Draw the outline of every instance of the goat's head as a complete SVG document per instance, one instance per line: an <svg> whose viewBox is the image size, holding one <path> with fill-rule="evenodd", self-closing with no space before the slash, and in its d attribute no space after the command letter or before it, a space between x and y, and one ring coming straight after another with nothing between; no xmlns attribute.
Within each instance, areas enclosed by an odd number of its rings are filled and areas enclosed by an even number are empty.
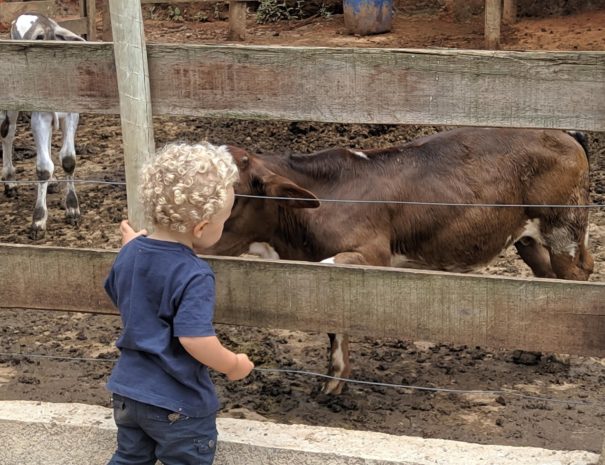
<svg viewBox="0 0 605 465"><path fill-rule="evenodd" d="M53 20L43 15L35 13L27 13L19 16L12 22L10 35L12 40L51 40L74 41L83 41L84 39L67 29L62 27Z"/></svg>

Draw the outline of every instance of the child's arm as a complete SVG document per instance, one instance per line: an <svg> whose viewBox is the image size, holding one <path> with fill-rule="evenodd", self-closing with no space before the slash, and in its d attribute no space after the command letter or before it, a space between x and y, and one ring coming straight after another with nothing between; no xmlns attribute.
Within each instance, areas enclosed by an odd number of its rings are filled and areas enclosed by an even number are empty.
<svg viewBox="0 0 605 465"><path fill-rule="evenodd" d="M128 222L128 220L123 220L120 225L120 231L122 238L122 245L124 245L133 239L141 235L147 235L148 233L146 229L143 229L137 232L135 232Z"/></svg>
<svg viewBox="0 0 605 465"><path fill-rule="evenodd" d="M255 366L248 358L247 354L237 354L225 348L220 342L216 336L209 336L207 337L179 337L179 340L187 352L199 362L215 370L227 375L228 379L232 381L241 379L247 376Z"/></svg>

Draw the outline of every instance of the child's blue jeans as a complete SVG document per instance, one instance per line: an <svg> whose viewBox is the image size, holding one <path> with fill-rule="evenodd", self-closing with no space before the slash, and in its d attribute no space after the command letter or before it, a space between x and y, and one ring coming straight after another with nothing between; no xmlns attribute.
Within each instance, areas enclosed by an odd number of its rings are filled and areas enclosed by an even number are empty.
<svg viewBox="0 0 605 465"><path fill-rule="evenodd" d="M114 419L118 428L117 437L117 449L108 465L156 465L156 459L166 465L211 465L214 459L217 438L216 419L216 414L201 418L192 418L161 408L113 394Z"/></svg>

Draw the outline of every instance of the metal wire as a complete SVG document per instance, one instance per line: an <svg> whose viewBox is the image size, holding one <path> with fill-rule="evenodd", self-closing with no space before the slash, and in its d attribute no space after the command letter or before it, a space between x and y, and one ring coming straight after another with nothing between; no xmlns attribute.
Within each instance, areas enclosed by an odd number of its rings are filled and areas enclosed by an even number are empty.
<svg viewBox="0 0 605 465"><path fill-rule="evenodd" d="M264 196L248 194L235 194L236 197L269 200L315 202L354 204L382 204L405 205L428 206L459 207L492 208L561 208L600 209L605 208L605 205L597 204L576 205L562 204L514 204L492 203L465 203L443 202L410 201L400 200L382 200L360 199L330 199L320 198L316 199L274 196ZM109 185L117 185L124 186L127 182L119 181L89 180L83 179L72 180L61 179L46 181L32 180L12 181L0 180L0 184L18 184L25 185L29 184L54 183L98 184Z"/></svg>
<svg viewBox="0 0 605 465"><path fill-rule="evenodd" d="M327 379L341 381L348 383L390 388L405 389L419 391L437 392L463 395L466 394L480 394L500 396L509 395L517 397L522 399L570 405L594 406L605 407L605 402L593 402L577 400L565 400L546 397L525 395L509 389L491 390L469 390L431 387L415 385L405 385L401 384L377 382L332 376L309 371L288 369L255 367L253 371L271 373L300 375ZM109 363L114 363L118 359L106 359L79 357L73 357L37 354L13 353L8 353L2 352L0 356L9 357L34 358L40 358L67 361L87 361Z"/></svg>
<svg viewBox="0 0 605 465"><path fill-rule="evenodd" d="M87 184L95 184L118 185L126 185L126 181L109 181L99 180L77 179L70 180L66 179L52 179L44 181L40 180L16 180L12 181L0 180L0 184L7 184L26 185L48 183L54 184L55 183L64 183Z"/></svg>

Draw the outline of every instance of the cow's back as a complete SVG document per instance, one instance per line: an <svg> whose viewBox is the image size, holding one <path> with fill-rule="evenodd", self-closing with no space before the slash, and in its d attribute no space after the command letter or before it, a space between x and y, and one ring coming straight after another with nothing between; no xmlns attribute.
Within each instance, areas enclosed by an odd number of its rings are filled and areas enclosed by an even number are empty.
<svg viewBox="0 0 605 465"><path fill-rule="evenodd" d="M411 202L400 204L351 204L325 203L317 210L305 212L312 227L310 235L316 243L317 254L309 258L315 259L374 240L383 232L388 238L391 251L391 263L396 265L455 271L469 271L489 263L506 247L520 238L533 225L532 220L557 213L551 209L526 207L502 207L498 205L553 205L588 203L588 164L583 149L572 137L562 131L485 128L463 128L421 138L394 149L363 151L369 158L351 161L367 168L351 170L354 175L344 176L336 182L305 186L321 198L360 199ZM296 259L307 253L301 250L296 255ZM472 206L477 204L494 206Z"/></svg>

